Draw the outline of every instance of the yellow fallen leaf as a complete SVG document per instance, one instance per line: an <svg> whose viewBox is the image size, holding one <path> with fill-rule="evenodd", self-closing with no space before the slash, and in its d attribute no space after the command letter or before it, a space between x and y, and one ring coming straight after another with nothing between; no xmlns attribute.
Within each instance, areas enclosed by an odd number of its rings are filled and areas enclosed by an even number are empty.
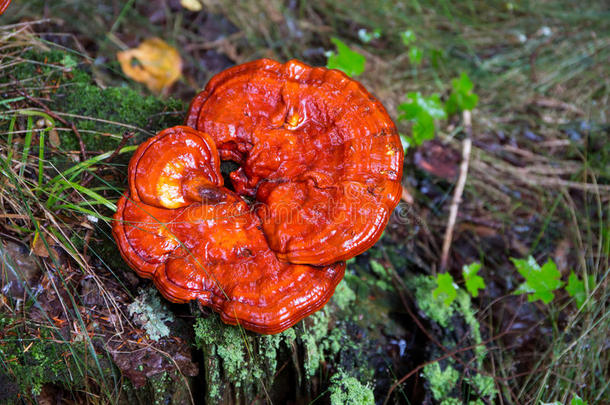
<svg viewBox="0 0 610 405"><path fill-rule="evenodd" d="M153 92L160 92L168 87L176 81L181 76L182 60L177 50L166 42L159 38L150 38L143 41L138 47L117 53L117 58L123 71L126 75L134 80L145 84Z"/></svg>
<svg viewBox="0 0 610 405"><path fill-rule="evenodd" d="M38 231L36 231L30 247L31 249L31 254L41 257L48 257L51 255L56 261L58 258L58 253L53 249L54 243L48 236L45 241L49 244L48 248L43 239L40 235Z"/></svg>
<svg viewBox="0 0 610 405"><path fill-rule="evenodd" d="M201 11L202 9L202 3L198 0L181 0L180 3L183 7L191 11Z"/></svg>

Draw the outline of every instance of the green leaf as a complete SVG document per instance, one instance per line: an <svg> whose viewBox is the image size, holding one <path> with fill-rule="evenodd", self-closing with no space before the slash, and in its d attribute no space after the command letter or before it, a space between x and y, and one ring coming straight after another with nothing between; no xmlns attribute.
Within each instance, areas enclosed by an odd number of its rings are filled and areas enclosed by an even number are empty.
<svg viewBox="0 0 610 405"><path fill-rule="evenodd" d="M419 93L409 93L408 96L410 98L424 111L433 118L437 119L441 119L446 118L446 114L443 108L442 102L440 100L440 96L437 94L433 94L428 97L424 97Z"/></svg>
<svg viewBox="0 0 610 405"><path fill-rule="evenodd" d="M409 50L409 59L412 65L420 65L423 57L423 52L420 48L416 47L411 47Z"/></svg>
<svg viewBox="0 0 610 405"><path fill-rule="evenodd" d="M456 299L457 295L457 286L454 281L452 276L448 273L441 273L437 275L436 283L437 281L437 287L433 291L433 297L436 298L442 297L446 306L449 306Z"/></svg>
<svg viewBox="0 0 610 405"><path fill-rule="evenodd" d="M411 30L407 30L401 33L401 39L404 45L407 46L411 45L416 39L416 37L413 31Z"/></svg>
<svg viewBox="0 0 610 405"><path fill-rule="evenodd" d="M581 398L577 395L575 394L572 399L571 401L571 405L587 405L587 403Z"/></svg>
<svg viewBox="0 0 610 405"><path fill-rule="evenodd" d="M464 265L462 271L467 291L471 294L472 297L478 297L478 289L485 289L485 284L484 279L477 274L481 267L481 263L475 262L468 265Z"/></svg>
<svg viewBox="0 0 610 405"><path fill-rule="evenodd" d="M462 72L459 78L451 80L453 89L445 105L446 114L451 115L461 111L472 110L478 104L478 95L472 92L474 85L466 73Z"/></svg>
<svg viewBox="0 0 610 405"><path fill-rule="evenodd" d="M465 72L462 72L459 79L453 79L452 81L452 85L455 91L457 92L466 93L470 92L473 88L474 86L472 82L468 76Z"/></svg>
<svg viewBox="0 0 610 405"><path fill-rule="evenodd" d="M400 104L397 108L399 112L403 112L398 117L399 120L403 120L407 121L415 119L422 107L418 103L418 99L421 98L420 93L411 93L413 92L407 94L407 102Z"/></svg>
<svg viewBox="0 0 610 405"><path fill-rule="evenodd" d="M413 142L417 145L421 145L424 141L434 139L435 127L433 118L428 114L420 110L417 115L414 124L412 128L412 136Z"/></svg>
<svg viewBox="0 0 610 405"><path fill-rule="evenodd" d="M511 258L511 260L516 267L518 272L525 278L525 282L518 287L514 294L528 294L528 301L532 302L537 300L541 300L546 304L550 303L554 297L553 291L561 287L563 283L560 279L561 275L553 261L549 259L541 268L533 257L529 256L527 260Z"/></svg>
<svg viewBox="0 0 610 405"><path fill-rule="evenodd" d="M365 67L366 59L364 56L352 50L343 42L336 37L332 37L331 41L337 48L337 53L330 52L326 67L330 69L337 69L342 71L349 76L357 76L363 73Z"/></svg>
<svg viewBox="0 0 610 405"><path fill-rule="evenodd" d="M584 280L580 280L576 274L572 271L568 279L568 283L565 289L568 293L575 301L578 308L581 309L583 306L587 298L587 289L585 285ZM595 279L593 275L588 276L588 288L590 292L594 287Z"/></svg>
<svg viewBox="0 0 610 405"><path fill-rule="evenodd" d="M407 94L407 102L400 104L397 109L402 113L398 117L399 120L414 121L412 129L412 135L409 141L416 146L422 144L425 140L429 140L434 138L435 129L434 120L439 119L446 118L446 114L438 94L434 94L428 97L424 97L418 92L411 92Z"/></svg>

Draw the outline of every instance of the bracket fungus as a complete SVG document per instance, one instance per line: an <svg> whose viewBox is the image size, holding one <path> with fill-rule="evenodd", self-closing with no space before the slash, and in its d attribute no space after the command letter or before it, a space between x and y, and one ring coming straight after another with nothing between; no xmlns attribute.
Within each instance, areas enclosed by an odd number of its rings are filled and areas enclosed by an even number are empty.
<svg viewBox="0 0 610 405"><path fill-rule="evenodd" d="M256 198L256 213L261 219L267 240L280 259L294 263L325 265L356 256L371 247L379 238L400 198L403 157L402 145L395 126L382 105L360 84L339 71L318 67L314 68L294 60L282 64L265 58L230 68L212 78L205 89L191 103L185 124L210 135L215 142L221 158L235 161L241 167L230 176L237 193Z"/></svg>
<svg viewBox="0 0 610 405"><path fill-rule="evenodd" d="M171 301L181 303L194 300L219 312L224 322L233 324L240 323L247 329L262 333L276 333L282 331L325 305L343 276L345 268L344 261L321 267L281 262L270 249L262 232L259 218L254 214L240 196L224 187L220 169L220 161L213 141L206 135L188 127L179 126L167 129L140 145L129 164L129 189L118 202L118 208L114 218L113 233L123 258L142 277L151 278L162 294Z"/></svg>
<svg viewBox="0 0 610 405"><path fill-rule="evenodd" d="M191 102L185 126L170 127L139 146L128 167L128 189L118 203L113 232L123 258L142 277L151 278L164 296L175 303L194 300L219 312L223 321L260 333L279 333L327 304L344 273L346 260L363 252L377 241L400 197L403 153L396 129L382 105L359 84L338 71L311 67L294 60L284 64L264 59L231 68L214 77L203 92ZM230 174L233 190L226 188L220 169L220 159L235 161L241 167Z"/></svg>
<svg viewBox="0 0 610 405"><path fill-rule="evenodd" d="M0 0L0 15L2 15L6 10L10 4L11 0Z"/></svg>

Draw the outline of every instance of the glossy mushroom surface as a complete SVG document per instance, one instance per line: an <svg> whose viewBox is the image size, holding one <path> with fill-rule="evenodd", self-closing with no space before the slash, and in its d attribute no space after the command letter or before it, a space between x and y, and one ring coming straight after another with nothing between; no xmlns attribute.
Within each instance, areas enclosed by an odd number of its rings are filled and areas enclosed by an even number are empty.
<svg viewBox="0 0 610 405"><path fill-rule="evenodd" d="M196 300L220 313L224 322L232 324L240 323L247 329L261 333L275 333L283 331L305 317L321 308L327 303L344 274L345 262L339 262L323 267L290 263L279 260L268 244L259 218L238 194L223 187L219 157L212 139L205 134L188 127L174 127L163 131L140 146L129 163L129 189L119 201L113 224L113 233L123 258L142 277L151 278L162 294L171 301L178 303Z"/></svg>
<svg viewBox="0 0 610 405"><path fill-rule="evenodd" d="M2 15L6 10L10 4L11 2L11 0L0 0L0 15Z"/></svg>
<svg viewBox="0 0 610 405"><path fill-rule="evenodd" d="M266 58L231 68L215 76L190 105L186 124L208 134L214 140L221 158L237 162L241 167L230 175L236 193L256 199L256 215L260 218L267 241L279 259L293 263L327 265L356 256L371 247L379 238L400 198L403 157L403 149L395 126L382 105L360 84L339 71L311 67L295 60L282 64Z"/></svg>

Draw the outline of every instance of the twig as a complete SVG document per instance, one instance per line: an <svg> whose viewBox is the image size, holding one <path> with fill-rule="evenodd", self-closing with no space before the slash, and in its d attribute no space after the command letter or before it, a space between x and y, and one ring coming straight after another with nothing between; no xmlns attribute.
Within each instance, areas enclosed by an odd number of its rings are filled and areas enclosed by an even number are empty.
<svg viewBox="0 0 610 405"><path fill-rule="evenodd" d="M113 160L120 152L120 151L135 134L135 132L133 131L125 131L122 136L122 138L118 145L113 152L108 158L106 161L109 162Z"/></svg>
<svg viewBox="0 0 610 405"><path fill-rule="evenodd" d="M472 131L471 118L471 112L467 110L463 112L463 118L466 137L463 142L462 159L459 177L454 192L450 208L448 223L444 237L444 240L442 250L440 270L445 270L447 267L448 258L458 211L465 185L468 171L472 142L471 135Z"/></svg>

